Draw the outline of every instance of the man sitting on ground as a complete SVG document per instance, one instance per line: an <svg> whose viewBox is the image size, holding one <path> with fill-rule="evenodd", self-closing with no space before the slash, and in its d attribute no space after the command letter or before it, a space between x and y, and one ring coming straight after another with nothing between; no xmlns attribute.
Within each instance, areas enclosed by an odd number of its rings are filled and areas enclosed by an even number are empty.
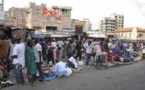
<svg viewBox="0 0 145 90"><path fill-rule="evenodd" d="M54 71L56 75L57 75L60 79L63 75L64 77L67 72L67 66L64 62L56 60L56 63Z"/></svg>

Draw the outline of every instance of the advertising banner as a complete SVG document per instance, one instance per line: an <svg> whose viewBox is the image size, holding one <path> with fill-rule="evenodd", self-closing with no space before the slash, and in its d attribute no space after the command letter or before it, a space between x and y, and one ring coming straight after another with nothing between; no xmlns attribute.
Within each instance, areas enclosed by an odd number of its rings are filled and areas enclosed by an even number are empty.
<svg viewBox="0 0 145 90"><path fill-rule="evenodd" d="M83 26L81 25L76 25L75 28L75 34L78 35L82 35L83 33Z"/></svg>
<svg viewBox="0 0 145 90"><path fill-rule="evenodd" d="M51 9L43 8L43 15L46 16L50 17L51 18L56 18L60 19L61 17L60 10L58 9Z"/></svg>

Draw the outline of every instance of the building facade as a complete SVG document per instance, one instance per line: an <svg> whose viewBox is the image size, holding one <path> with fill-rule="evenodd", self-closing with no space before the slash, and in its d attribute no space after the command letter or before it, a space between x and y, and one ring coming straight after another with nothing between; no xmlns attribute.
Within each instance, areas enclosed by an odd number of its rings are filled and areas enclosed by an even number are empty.
<svg viewBox="0 0 145 90"><path fill-rule="evenodd" d="M92 25L89 19L85 18L83 19L84 23L84 30L87 31L92 29Z"/></svg>
<svg viewBox="0 0 145 90"><path fill-rule="evenodd" d="M2 3L0 3L0 25L4 25L5 24L4 17L4 0L1 0Z"/></svg>
<svg viewBox="0 0 145 90"><path fill-rule="evenodd" d="M108 17L104 18L102 21L101 19L99 29L101 32L113 32L111 31L115 30L116 26L115 28L115 23L116 23L115 19L107 18Z"/></svg>
<svg viewBox="0 0 145 90"><path fill-rule="evenodd" d="M34 3L30 2L28 6L25 8L17 8L13 7L8 10L5 15L6 19L8 23L9 24L13 26L17 26L26 27L31 29L40 30L60 30L66 28L71 28L71 12L72 8L70 7L66 7L60 6L62 7L56 6L52 6L51 8L47 8L46 5L46 4L37 5Z"/></svg>
<svg viewBox="0 0 145 90"><path fill-rule="evenodd" d="M124 15L114 13L110 15L112 16L109 18L115 19L116 23L115 21L115 29L113 30L117 29L125 27L124 26Z"/></svg>
<svg viewBox="0 0 145 90"><path fill-rule="evenodd" d="M5 19L7 23L7 25L21 27L26 27L26 25L27 13L28 9L24 8L17 8L13 7L11 8L7 11L5 13Z"/></svg>
<svg viewBox="0 0 145 90"><path fill-rule="evenodd" d="M113 32L117 35L118 35L118 37L122 40L136 41L138 40L145 41L145 29L144 29L137 27L133 27L129 28L123 28L117 29Z"/></svg>
<svg viewBox="0 0 145 90"><path fill-rule="evenodd" d="M77 25L79 25L83 26L83 31L87 31L92 29L92 25L89 19L77 20L79 19L72 19L71 24L71 28L74 29L75 29L76 24Z"/></svg>
<svg viewBox="0 0 145 90"><path fill-rule="evenodd" d="M106 17L99 22L99 31L106 33L109 33L117 29L125 27L124 26L124 16L119 14L113 13L113 15L112 13L110 17Z"/></svg>

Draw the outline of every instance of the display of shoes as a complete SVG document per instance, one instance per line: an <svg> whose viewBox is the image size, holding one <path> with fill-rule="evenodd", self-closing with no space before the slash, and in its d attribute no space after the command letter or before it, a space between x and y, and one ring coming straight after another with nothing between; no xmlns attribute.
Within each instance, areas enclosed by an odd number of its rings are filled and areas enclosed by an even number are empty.
<svg viewBox="0 0 145 90"><path fill-rule="evenodd" d="M0 89L3 88L7 87L12 86L15 84L9 80L8 80L1 78L0 79Z"/></svg>

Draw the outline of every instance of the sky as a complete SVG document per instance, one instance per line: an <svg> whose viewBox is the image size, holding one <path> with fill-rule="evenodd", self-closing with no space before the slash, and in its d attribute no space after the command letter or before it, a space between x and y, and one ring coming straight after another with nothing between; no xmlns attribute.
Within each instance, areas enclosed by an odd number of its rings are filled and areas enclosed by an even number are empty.
<svg viewBox="0 0 145 90"><path fill-rule="evenodd" d="M28 6L29 2L34 2L38 5L41 5L39 4L43 3L47 5L47 7L51 7L53 5L65 6L69 6L73 8L72 10L72 14L71 18L74 19L80 19L80 20L84 18L89 18L92 24L92 28L94 29L98 29L99 27L99 21L105 17L109 17L111 13L123 14L124 16L124 27L138 27L145 28L145 0L4 0L5 3L4 7L5 11L6 11L13 6L16 7L24 7Z"/></svg>

